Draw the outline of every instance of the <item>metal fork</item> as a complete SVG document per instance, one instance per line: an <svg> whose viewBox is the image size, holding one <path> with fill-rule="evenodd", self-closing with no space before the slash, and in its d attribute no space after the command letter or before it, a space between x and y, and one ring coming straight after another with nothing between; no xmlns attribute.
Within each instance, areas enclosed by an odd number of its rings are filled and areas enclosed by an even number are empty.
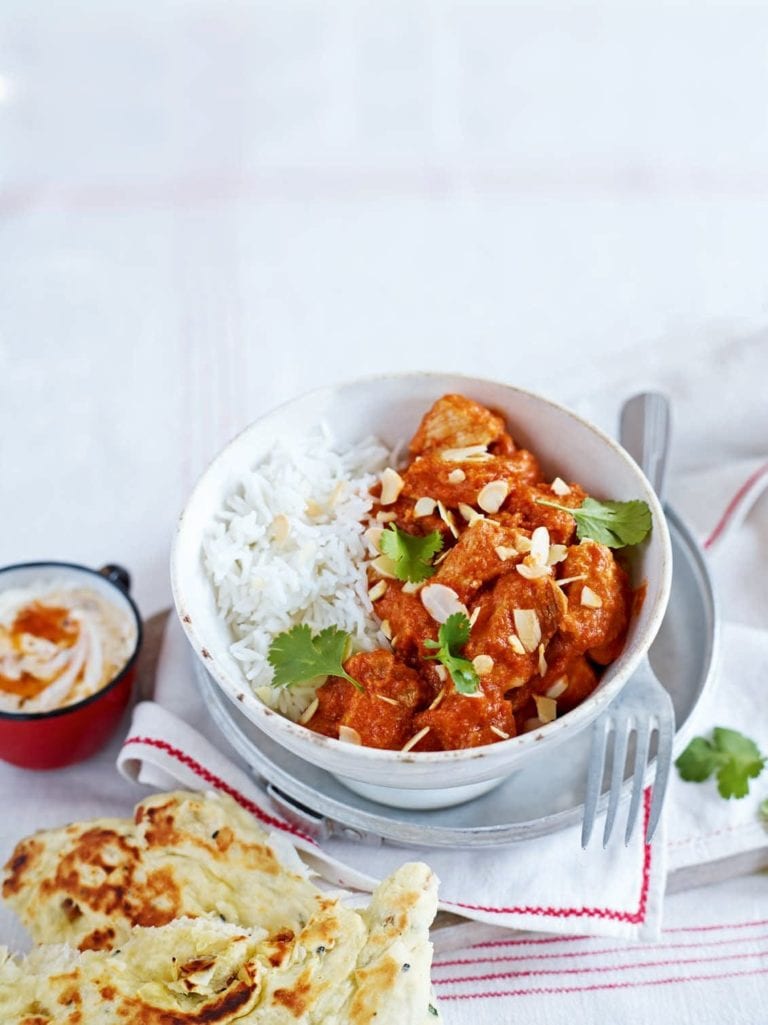
<svg viewBox="0 0 768 1025"><path fill-rule="evenodd" d="M631 797L625 831L625 844L629 844L636 822L645 781L652 733L657 733L656 768L645 843L650 843L659 820L671 768L675 727L674 709L669 695L657 678L647 657L616 699L594 724L589 764L582 830L582 847L587 848L593 830L611 742L612 746L608 804L603 834L603 847L607 844L612 833L624 785L625 765L631 737L635 747ZM670 428L669 403L665 396L655 393L644 393L627 400L621 412L620 441L643 469L660 498L662 497Z"/></svg>

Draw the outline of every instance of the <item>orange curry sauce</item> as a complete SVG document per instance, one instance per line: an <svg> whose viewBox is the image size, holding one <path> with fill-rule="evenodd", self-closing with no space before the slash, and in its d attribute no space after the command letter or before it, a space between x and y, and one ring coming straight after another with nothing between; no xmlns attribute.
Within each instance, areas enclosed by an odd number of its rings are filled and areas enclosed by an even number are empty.
<svg viewBox="0 0 768 1025"><path fill-rule="evenodd" d="M18 612L7 634L12 649L18 653L22 653L22 635L31 635L54 644L60 649L70 648L77 642L79 635L79 627L66 608L44 605L37 602L32 602ZM42 692L53 680L40 679L23 671L17 680L0 673L0 691L13 694L25 699L33 698Z"/></svg>
<svg viewBox="0 0 768 1025"><path fill-rule="evenodd" d="M601 671L622 652L634 600L626 573L610 549L592 540L576 541L574 519L569 513L536 504L539 497L575 509L587 495L577 483L545 480L534 454L516 446L502 417L461 395L447 395L437 401L424 417L410 445L410 460L394 490L383 496L381 483L371 491L376 499L370 524L386 528L390 522L410 534L425 535L438 530L444 543L432 577L419 586L384 577L369 566L369 587L374 588L374 610L393 649L353 654L345 663L345 670L365 688L362 692L342 678L330 677L317 693L318 708L306 725L319 733L338 738L340 726L356 731L363 746L429 751L465 748L497 742L552 720L577 706L596 688ZM481 682L476 695L458 694L445 668L427 656L435 654L424 642L437 639L439 625L425 608L427 589L436 583L450 589L467 612L473 627L461 656L473 661ZM539 543L531 550L534 529Z"/></svg>

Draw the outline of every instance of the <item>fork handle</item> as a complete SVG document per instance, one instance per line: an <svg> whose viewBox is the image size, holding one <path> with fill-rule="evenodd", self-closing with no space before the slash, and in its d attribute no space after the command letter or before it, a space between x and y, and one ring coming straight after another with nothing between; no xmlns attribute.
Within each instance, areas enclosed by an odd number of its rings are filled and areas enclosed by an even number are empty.
<svg viewBox="0 0 768 1025"><path fill-rule="evenodd" d="M648 478L659 499L663 500L671 427L670 403L666 396L658 392L645 392L633 396L624 403L620 418L620 442L636 461Z"/></svg>

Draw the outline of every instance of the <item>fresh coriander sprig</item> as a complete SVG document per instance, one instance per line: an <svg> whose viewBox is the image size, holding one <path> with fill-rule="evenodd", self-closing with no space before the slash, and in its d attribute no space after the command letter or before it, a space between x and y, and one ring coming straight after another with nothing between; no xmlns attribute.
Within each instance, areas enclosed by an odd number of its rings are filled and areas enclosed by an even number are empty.
<svg viewBox="0 0 768 1025"><path fill-rule="evenodd" d="M268 653L268 660L274 671L272 686L290 686L322 676L332 675L344 678L360 690L365 689L344 670L343 663L347 657L351 639L349 634L336 627L328 627L313 636L309 625L298 625L279 634L272 640Z"/></svg>
<svg viewBox="0 0 768 1025"><path fill-rule="evenodd" d="M711 741L703 737L695 737L675 762L682 779L692 782L704 782L715 772L719 793L724 798L742 798L749 793L749 779L758 777L768 761L761 753L754 741L731 729L715 727Z"/></svg>
<svg viewBox="0 0 768 1025"><path fill-rule="evenodd" d="M443 538L438 530L424 536L412 535L392 524L381 536L379 543L380 551L393 562L393 571L397 579L417 583L427 579L434 575L435 569L432 563L433 557L443 548Z"/></svg>
<svg viewBox="0 0 768 1025"><path fill-rule="evenodd" d="M602 502L587 496L579 507L572 508L541 498L535 499L536 503L566 512L573 516L576 521L576 529L578 540L591 539L612 548L619 548L637 544L644 540L651 531L652 523L650 508L644 500Z"/></svg>
<svg viewBox="0 0 768 1025"><path fill-rule="evenodd" d="M439 628L437 641L428 640L424 642L425 647L437 649L436 654L424 657L437 660L448 670L457 692L466 695L475 694L479 687L479 677L471 661L461 657L458 653L469 640L471 625L467 616L459 612L451 615Z"/></svg>

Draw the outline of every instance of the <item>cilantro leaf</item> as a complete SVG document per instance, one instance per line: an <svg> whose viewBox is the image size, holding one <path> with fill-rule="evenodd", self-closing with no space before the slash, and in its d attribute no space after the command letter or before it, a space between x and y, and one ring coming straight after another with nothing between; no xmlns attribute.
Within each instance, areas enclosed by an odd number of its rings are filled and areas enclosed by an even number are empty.
<svg viewBox="0 0 768 1025"><path fill-rule="evenodd" d="M395 576L402 581L420 582L434 575L435 569L431 561L443 546L443 539L439 531L434 531L424 537L412 535L392 524L382 535L379 544L380 550L393 561Z"/></svg>
<svg viewBox="0 0 768 1025"><path fill-rule="evenodd" d="M764 823L768 825L768 797L761 802L759 809L759 813Z"/></svg>
<svg viewBox="0 0 768 1025"><path fill-rule="evenodd" d="M361 690L362 686L345 672L343 662L347 656L351 636L336 627L328 627L313 636L309 625L298 625L279 634L272 640L268 654L268 660L274 671L272 686L289 686L323 676L332 675L344 678Z"/></svg>
<svg viewBox="0 0 768 1025"><path fill-rule="evenodd" d="M675 762L681 776L685 781L702 782L714 773L717 779L718 791L723 798L741 798L749 793L749 779L759 776L767 762L753 741L736 731L716 726L711 741L702 737L694 738Z"/></svg>
<svg viewBox="0 0 768 1025"><path fill-rule="evenodd" d="M587 496L579 507L571 508L545 499L537 498L536 503L566 512L573 516L577 525L577 537L581 540L589 538L612 548L619 548L640 543L650 533L652 525L651 510L644 500L618 501L600 501Z"/></svg>
<svg viewBox="0 0 768 1025"><path fill-rule="evenodd" d="M426 658L437 660L448 670L457 692L463 694L475 694L479 688L479 677L471 661L461 657L458 653L469 640L471 626L467 616L459 612L451 615L439 628L437 642L429 640L424 642L425 646L437 650L435 655L426 656Z"/></svg>

